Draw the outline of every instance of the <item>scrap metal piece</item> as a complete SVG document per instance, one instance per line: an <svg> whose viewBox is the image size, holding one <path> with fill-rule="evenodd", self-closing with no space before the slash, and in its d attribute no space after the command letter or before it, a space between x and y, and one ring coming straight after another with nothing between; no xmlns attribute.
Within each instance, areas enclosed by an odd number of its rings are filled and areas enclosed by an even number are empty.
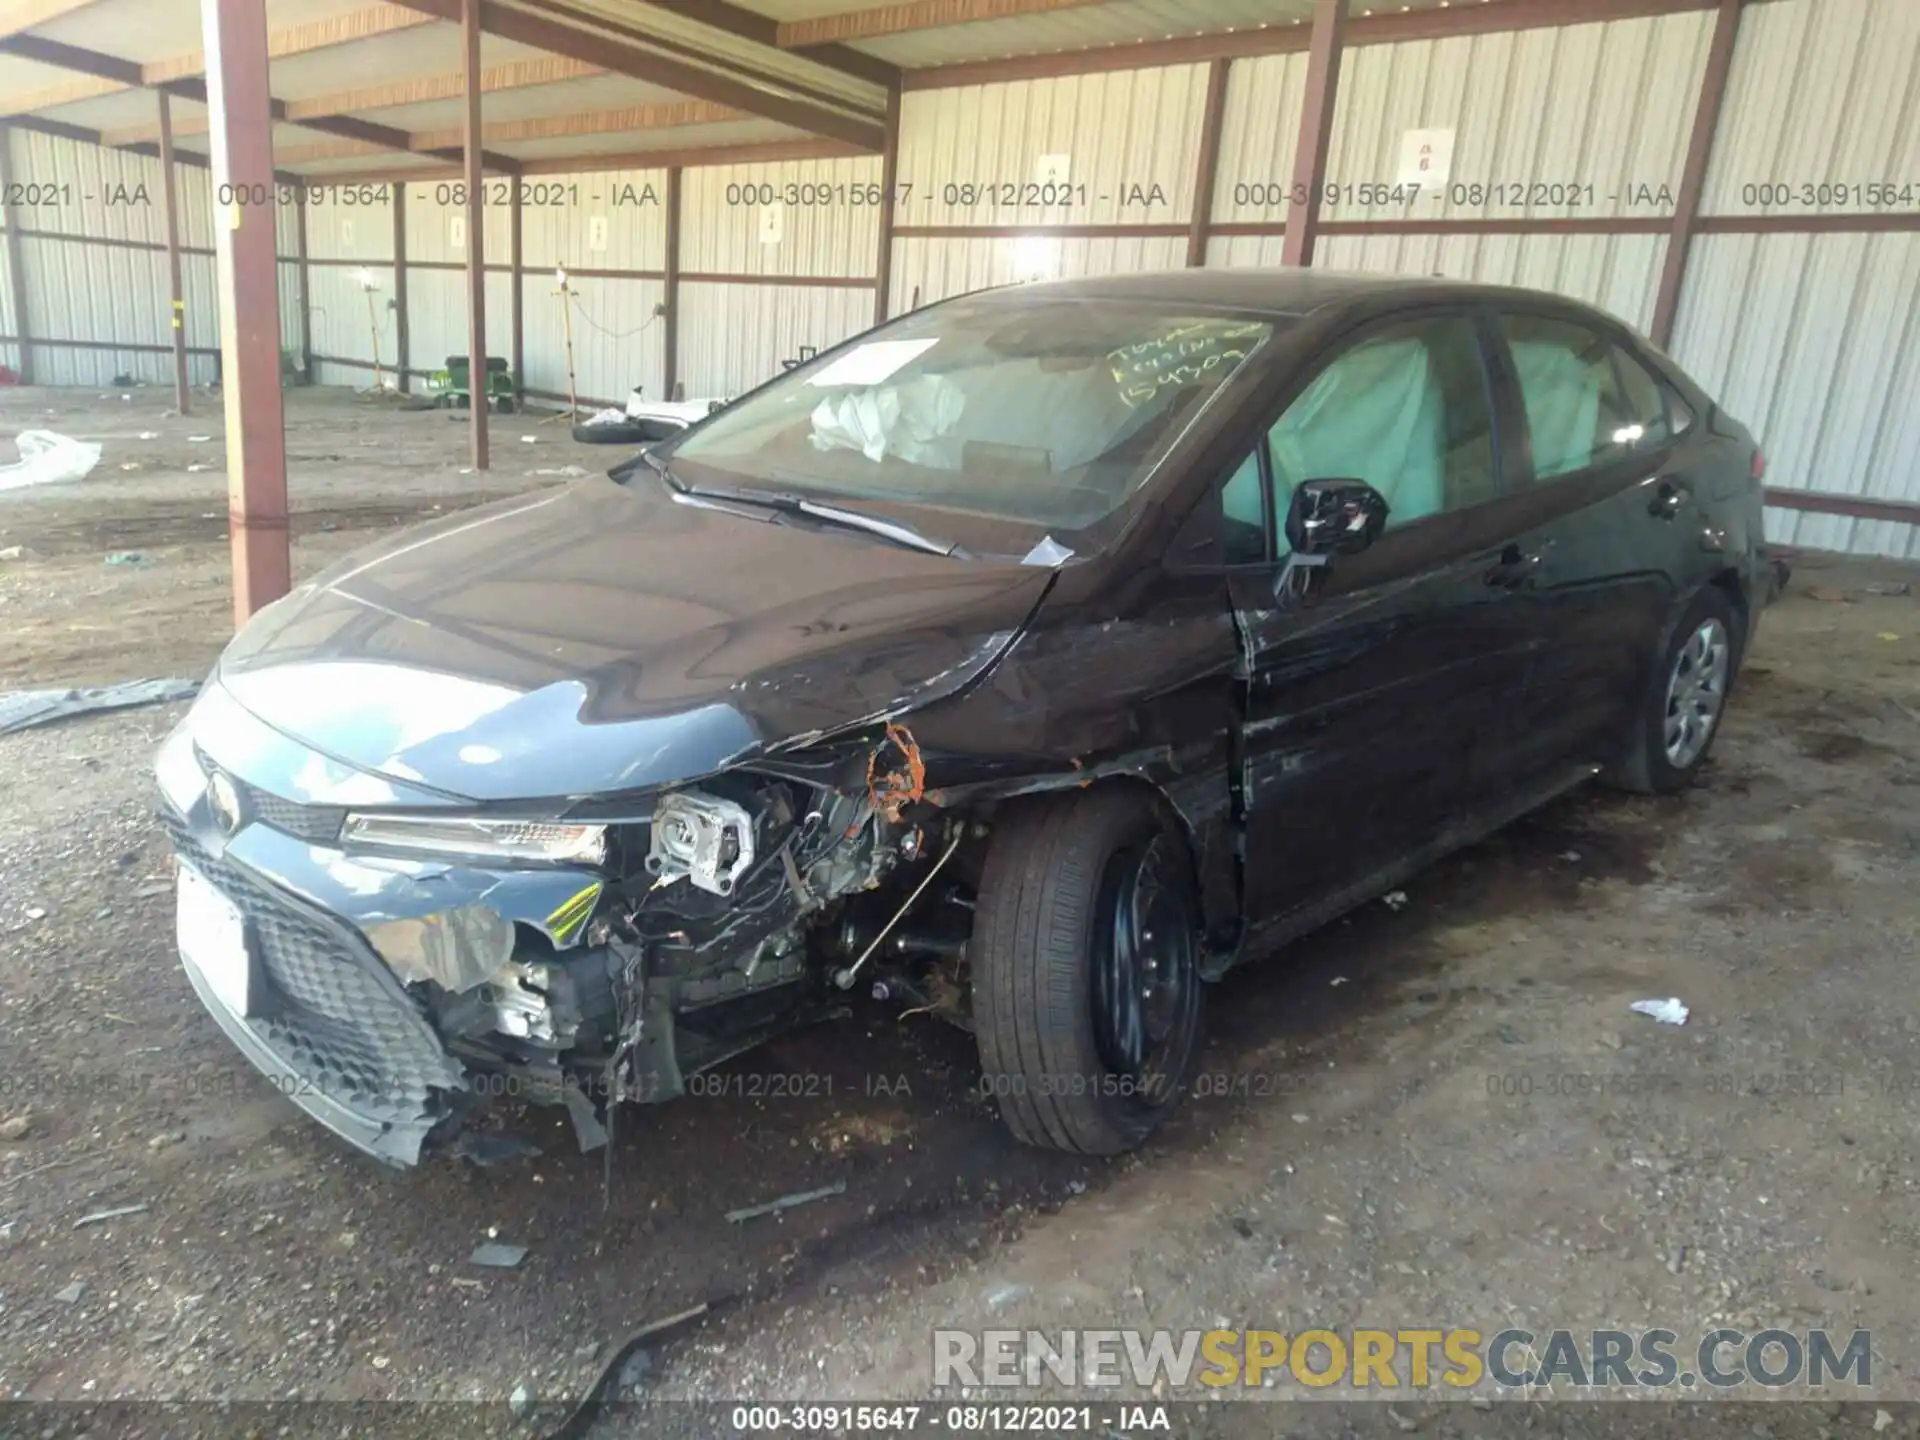
<svg viewBox="0 0 1920 1440"><path fill-rule="evenodd" d="M190 698L200 689L200 682L181 677L127 682L108 686L34 690L0 694L0 735L85 714L105 712Z"/></svg>
<svg viewBox="0 0 1920 1440"><path fill-rule="evenodd" d="M146 1213L151 1207L145 1203L122 1206L88 1214L76 1219L72 1228L76 1229L125 1217Z"/></svg>
<svg viewBox="0 0 1920 1440"><path fill-rule="evenodd" d="M840 1180L831 1185L812 1190L792 1193L767 1202L726 1212L725 1219L732 1223L738 1224L750 1219L796 1207L822 1199L845 1193L847 1186L845 1180Z"/></svg>

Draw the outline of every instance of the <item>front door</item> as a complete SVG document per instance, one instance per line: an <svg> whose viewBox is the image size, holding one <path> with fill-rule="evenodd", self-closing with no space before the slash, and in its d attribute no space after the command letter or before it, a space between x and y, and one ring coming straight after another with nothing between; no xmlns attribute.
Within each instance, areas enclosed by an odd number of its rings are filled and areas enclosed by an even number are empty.
<svg viewBox="0 0 1920 1440"><path fill-rule="evenodd" d="M1470 827L1479 776L1499 757L1535 639L1504 564L1513 522L1502 490L1489 381L1478 332L1466 313L1434 313L1372 326L1320 367L1285 406L1255 458L1270 496L1265 523L1284 517L1295 486L1309 478L1362 478L1383 494L1390 506L1386 532L1364 553L1334 558L1314 579L1309 595L1275 594L1279 566L1236 570L1229 583L1244 644L1240 769L1246 832L1245 878L1249 916L1257 928L1286 927L1341 907L1380 873ZM1223 507L1250 524L1256 508L1234 502L1235 476Z"/></svg>

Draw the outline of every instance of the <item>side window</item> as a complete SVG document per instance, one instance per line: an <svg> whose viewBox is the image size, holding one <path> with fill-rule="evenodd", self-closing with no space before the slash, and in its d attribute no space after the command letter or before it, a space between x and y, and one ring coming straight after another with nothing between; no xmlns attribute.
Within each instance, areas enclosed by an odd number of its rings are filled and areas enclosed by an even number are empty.
<svg viewBox="0 0 1920 1440"><path fill-rule="evenodd" d="M1483 365L1474 328L1463 316L1407 322L1378 330L1332 360L1287 409L1268 434L1276 522L1284 519L1293 490L1304 480L1320 478L1360 478L1378 490L1389 503L1388 529L1495 498L1496 486L1492 430Z"/></svg>
<svg viewBox="0 0 1920 1440"><path fill-rule="evenodd" d="M1257 453L1250 451L1223 486L1221 492L1222 524L1221 536L1223 561L1228 564L1258 563L1267 559L1266 524L1262 503L1260 470Z"/></svg>
<svg viewBox="0 0 1920 1440"><path fill-rule="evenodd" d="M1517 313L1502 318L1529 425L1535 476L1542 480L1579 471L1663 444L1671 437L1666 392L1644 368L1604 336L1569 321Z"/></svg>

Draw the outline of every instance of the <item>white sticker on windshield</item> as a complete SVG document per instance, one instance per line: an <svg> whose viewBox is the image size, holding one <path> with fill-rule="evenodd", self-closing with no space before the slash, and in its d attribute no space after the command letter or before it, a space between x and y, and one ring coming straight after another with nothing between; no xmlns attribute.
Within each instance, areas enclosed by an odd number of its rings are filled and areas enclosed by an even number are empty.
<svg viewBox="0 0 1920 1440"><path fill-rule="evenodd" d="M938 342L936 338L915 340L877 341L856 346L810 377L807 384L820 387L849 385L867 386L880 384Z"/></svg>
<svg viewBox="0 0 1920 1440"><path fill-rule="evenodd" d="M1074 554L1073 550L1062 545L1047 534L1022 560L1022 565L1052 568L1061 565Z"/></svg>

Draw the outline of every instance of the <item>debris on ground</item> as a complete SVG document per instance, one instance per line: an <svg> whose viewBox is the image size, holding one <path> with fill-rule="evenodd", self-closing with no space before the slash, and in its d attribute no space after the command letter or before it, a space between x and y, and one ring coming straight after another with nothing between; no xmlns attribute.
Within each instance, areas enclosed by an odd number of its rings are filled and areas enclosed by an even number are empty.
<svg viewBox="0 0 1920 1440"><path fill-rule="evenodd" d="M726 1212L726 1221L738 1224L750 1219L807 1204L828 1197L845 1193L847 1183L843 1180L821 1188L789 1194L767 1202Z"/></svg>
<svg viewBox="0 0 1920 1440"><path fill-rule="evenodd" d="M147 1213L151 1207L146 1203L115 1207L81 1216L74 1223L73 1228L78 1229L120 1218L128 1217Z"/></svg>
<svg viewBox="0 0 1920 1440"><path fill-rule="evenodd" d="M199 691L199 681L177 677L127 682L106 686L9 692L0 692L0 735L79 715L112 711L190 698Z"/></svg>
<svg viewBox="0 0 1920 1440"><path fill-rule="evenodd" d="M644 1326L630 1334L614 1351L575 1409L560 1426L548 1436L546 1440L577 1440L589 1432L604 1402L603 1393L624 1372L626 1360L646 1341L660 1337L707 1314L710 1306L704 1302Z"/></svg>
<svg viewBox="0 0 1920 1440"><path fill-rule="evenodd" d="M1907 582L1869 582L1863 587L1866 593L1877 597L1888 598L1907 596L1912 593L1912 585Z"/></svg>
<svg viewBox="0 0 1920 1440"><path fill-rule="evenodd" d="M83 1296L87 1288L84 1282L75 1281L55 1292L52 1298L63 1303L71 1305L77 1303Z"/></svg>
<svg viewBox="0 0 1920 1440"><path fill-rule="evenodd" d="M1828 587L1810 586L1803 592L1810 598L1823 602L1854 603L1854 597L1849 593Z"/></svg>
<svg viewBox="0 0 1920 1440"><path fill-rule="evenodd" d="M23 1112L0 1121L0 1141L9 1142L16 1142L26 1137L31 1129L32 1118L30 1112Z"/></svg>
<svg viewBox="0 0 1920 1440"><path fill-rule="evenodd" d="M24 556L24 548L21 544L0 548L0 561L18 560Z"/></svg>
<svg viewBox="0 0 1920 1440"><path fill-rule="evenodd" d="M1629 1008L1635 1012L1648 1016L1663 1024L1678 1026L1685 1025L1689 1017L1690 1010L1677 996L1664 999L1651 999L1632 1002Z"/></svg>
<svg viewBox="0 0 1920 1440"><path fill-rule="evenodd" d="M117 551L108 553L104 558L103 563L110 566L142 568L151 565L153 562L150 556L143 552L135 551Z"/></svg>
<svg viewBox="0 0 1920 1440"><path fill-rule="evenodd" d="M1403 890L1393 890L1382 896L1382 902L1391 910L1397 913L1409 903L1407 892Z"/></svg>
<svg viewBox="0 0 1920 1440"><path fill-rule="evenodd" d="M528 1246L488 1241L477 1246L470 1256L471 1263L488 1268L512 1269L519 1266L528 1253Z"/></svg>
<svg viewBox="0 0 1920 1440"><path fill-rule="evenodd" d="M525 1382L520 1382L512 1392L509 1398L509 1407L515 1417L524 1419L531 1409L533 1399L531 1391Z"/></svg>
<svg viewBox="0 0 1920 1440"><path fill-rule="evenodd" d="M0 491L38 485L63 483L82 479L92 471L100 460L102 448L99 444L77 441L53 431L28 429L15 437L21 460L9 465L0 465Z"/></svg>

